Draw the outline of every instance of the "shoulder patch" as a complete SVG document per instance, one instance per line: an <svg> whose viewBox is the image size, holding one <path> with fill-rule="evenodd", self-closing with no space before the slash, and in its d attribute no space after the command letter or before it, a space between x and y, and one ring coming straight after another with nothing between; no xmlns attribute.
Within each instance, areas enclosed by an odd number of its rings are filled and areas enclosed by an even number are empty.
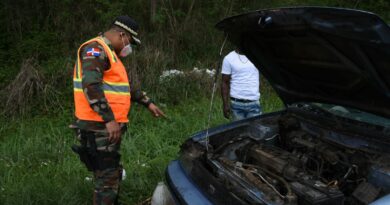
<svg viewBox="0 0 390 205"><path fill-rule="evenodd" d="M101 54L101 49L96 47L92 47L94 48L88 48L86 54L88 56L92 56L99 57Z"/></svg>

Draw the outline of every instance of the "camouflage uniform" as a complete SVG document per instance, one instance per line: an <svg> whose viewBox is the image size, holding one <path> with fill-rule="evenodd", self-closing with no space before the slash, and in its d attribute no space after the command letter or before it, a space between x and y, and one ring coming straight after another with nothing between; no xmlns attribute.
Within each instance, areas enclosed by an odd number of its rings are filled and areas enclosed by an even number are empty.
<svg viewBox="0 0 390 205"><path fill-rule="evenodd" d="M82 64L82 85L83 91L92 109L98 113L105 122L100 122L81 120L78 119L72 126L77 131L77 138L82 146L76 146L76 150L83 147L86 148L88 156L92 156L92 158L86 159L78 152L81 160L86 164L88 169L94 172L95 185L94 198L94 204L117 204L120 179L122 174L122 167L120 164L120 156L119 152L120 146L120 142L116 144L112 143L108 140L108 134L106 130L105 123L115 119L112 111L103 92L102 86L102 82L104 71L110 68L109 60L102 46L95 41L86 45L81 49L80 56ZM143 104L147 106L150 102L150 100L145 93L137 89L131 88L131 100ZM100 50L100 56L93 56L87 55L87 50L92 48ZM120 123L122 134L126 131L126 124ZM109 47L114 50L110 42L107 38L103 37L104 40Z"/></svg>

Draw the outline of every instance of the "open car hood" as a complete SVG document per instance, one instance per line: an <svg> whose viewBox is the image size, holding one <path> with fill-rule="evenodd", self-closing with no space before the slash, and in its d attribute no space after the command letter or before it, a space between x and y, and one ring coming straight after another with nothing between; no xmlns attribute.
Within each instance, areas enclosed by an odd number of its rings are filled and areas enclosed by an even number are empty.
<svg viewBox="0 0 390 205"><path fill-rule="evenodd" d="M231 42L240 48L268 80L286 105L298 102L321 102L348 106L390 118L390 27L375 14L367 12L347 9L312 7L302 7L300 8L285 8L256 11L224 19L215 26L225 32Z"/></svg>

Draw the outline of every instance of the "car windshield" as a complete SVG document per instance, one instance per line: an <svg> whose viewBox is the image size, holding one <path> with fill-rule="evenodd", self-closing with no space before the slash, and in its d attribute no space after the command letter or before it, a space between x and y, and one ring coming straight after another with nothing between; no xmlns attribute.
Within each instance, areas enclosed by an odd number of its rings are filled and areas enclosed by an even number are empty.
<svg viewBox="0 0 390 205"><path fill-rule="evenodd" d="M364 122L381 126L386 127L390 127L390 119L388 118L383 117L379 116L356 109L343 106L330 104L320 103L309 103L314 106L322 109L335 115L355 120Z"/></svg>

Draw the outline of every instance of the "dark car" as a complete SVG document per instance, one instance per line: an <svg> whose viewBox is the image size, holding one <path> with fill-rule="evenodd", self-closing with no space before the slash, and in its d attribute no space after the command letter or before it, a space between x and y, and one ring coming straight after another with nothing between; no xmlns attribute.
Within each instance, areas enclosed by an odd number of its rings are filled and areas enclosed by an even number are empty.
<svg viewBox="0 0 390 205"><path fill-rule="evenodd" d="M225 33L233 44L239 47L268 80L285 104L284 110L230 123L195 134L182 145L179 159L171 162L166 171L167 187L177 204L222 204L309 205L347 205L364 204L381 205L390 204L390 27L375 14L356 10L333 8L306 7L302 8L286 8L256 11L224 19L215 26Z"/></svg>

